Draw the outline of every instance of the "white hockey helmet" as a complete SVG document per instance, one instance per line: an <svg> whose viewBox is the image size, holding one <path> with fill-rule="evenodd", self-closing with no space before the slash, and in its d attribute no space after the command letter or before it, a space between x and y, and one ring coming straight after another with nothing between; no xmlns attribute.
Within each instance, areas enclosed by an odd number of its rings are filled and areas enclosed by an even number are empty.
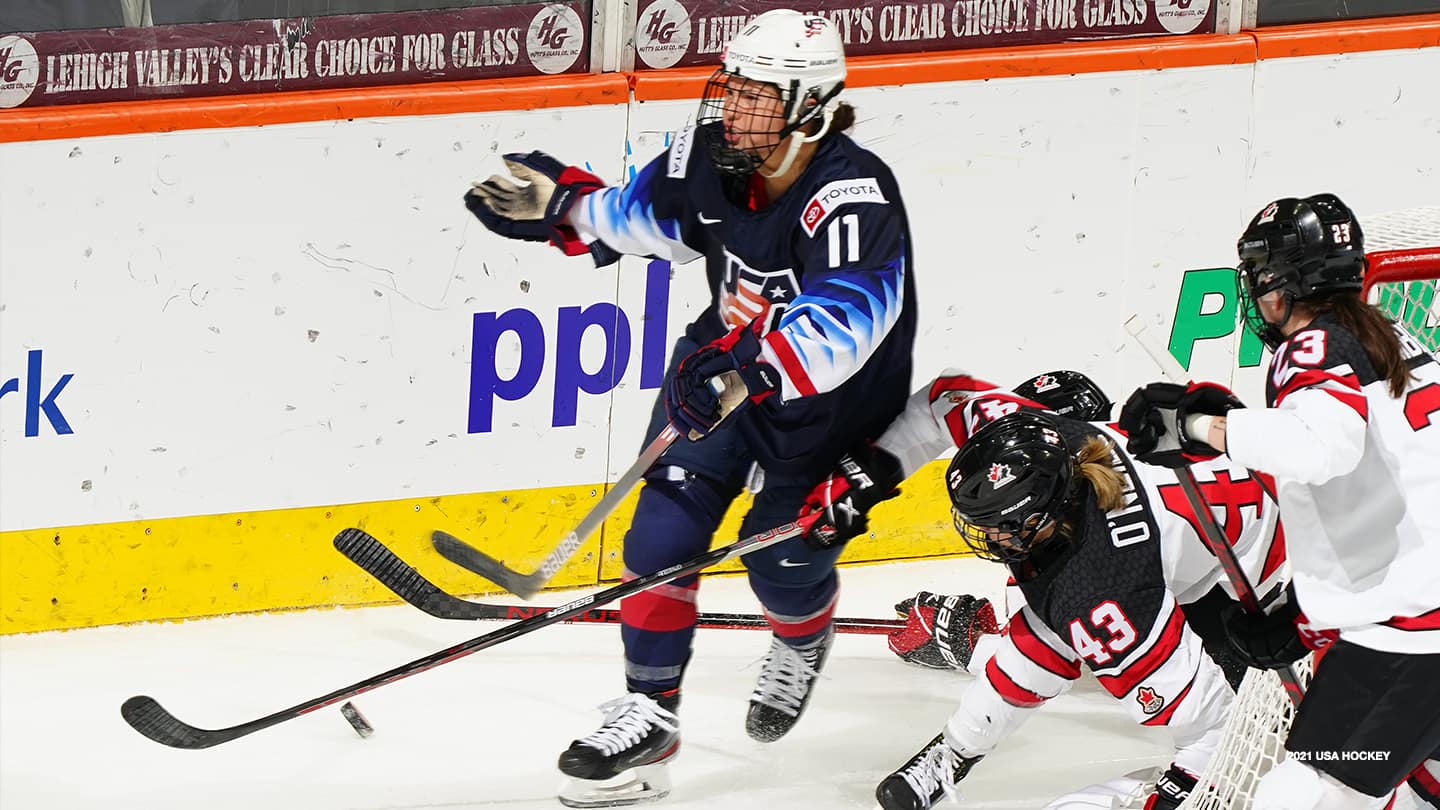
<svg viewBox="0 0 1440 810"><path fill-rule="evenodd" d="M759 169L784 142L790 143L777 167L768 175L782 174L790 168L802 143L817 142L828 133L835 98L843 88L846 74L843 42L836 28L824 17L781 8L755 17L728 43L720 66L705 87L697 122L703 129L714 129L718 134L710 140L711 161L721 173L745 176ZM726 121L725 97L737 80L774 87L780 103L777 113L761 117L749 114L744 125ZM800 129L814 122L807 133Z"/></svg>
<svg viewBox="0 0 1440 810"><path fill-rule="evenodd" d="M788 9L775 9L757 16L729 42L723 56L723 70L752 80L774 84L779 88L786 105L787 123L793 128L820 113L843 87L846 71L843 41L837 29L827 18ZM812 107L806 104L811 98L816 102Z"/></svg>

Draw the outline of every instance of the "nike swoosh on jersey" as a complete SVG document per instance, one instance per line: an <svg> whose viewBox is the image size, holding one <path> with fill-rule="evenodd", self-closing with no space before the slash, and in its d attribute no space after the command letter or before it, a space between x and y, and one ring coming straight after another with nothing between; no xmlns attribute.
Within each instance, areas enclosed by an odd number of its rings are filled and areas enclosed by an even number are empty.
<svg viewBox="0 0 1440 810"><path fill-rule="evenodd" d="M724 218L712 218L706 217L702 212L697 214L697 217L702 224L714 224L722 222Z"/></svg>
<svg viewBox="0 0 1440 810"><path fill-rule="evenodd" d="M805 562L796 562L792 561L788 558L783 558L779 560L779 565L782 567L798 567L807 566L811 563Z"/></svg>

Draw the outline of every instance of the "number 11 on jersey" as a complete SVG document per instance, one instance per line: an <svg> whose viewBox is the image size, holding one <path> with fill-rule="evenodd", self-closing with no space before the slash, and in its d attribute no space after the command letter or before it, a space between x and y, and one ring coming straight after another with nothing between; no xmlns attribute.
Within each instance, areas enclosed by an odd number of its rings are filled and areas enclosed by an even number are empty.
<svg viewBox="0 0 1440 810"><path fill-rule="evenodd" d="M841 266L842 260L842 240L847 248L845 261L856 262L860 259L858 214L849 213L834 219L827 230L829 251L829 264L832 268ZM842 231L848 232L842 236Z"/></svg>

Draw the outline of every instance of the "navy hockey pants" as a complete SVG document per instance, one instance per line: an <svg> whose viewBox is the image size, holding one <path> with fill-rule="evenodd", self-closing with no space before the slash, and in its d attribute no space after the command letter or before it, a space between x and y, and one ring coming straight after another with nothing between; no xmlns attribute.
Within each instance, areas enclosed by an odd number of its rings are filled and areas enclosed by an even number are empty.
<svg viewBox="0 0 1440 810"><path fill-rule="evenodd" d="M632 523L624 539L625 579L647 574L705 553L728 506L743 491L753 460L737 430L724 424L701 441L677 440L646 477ZM742 557L750 583L776 635L797 647L821 637L828 629L839 591L835 565L840 550L812 551L798 537ZM629 597L621 602L622 636L625 649L627 686L632 691L654 692L677 688L690 655L697 610L698 577L692 575ZM769 475L742 523L741 538L793 521L816 479ZM667 423L662 395L657 400L646 436L646 444L658 435ZM684 336L676 343L666 384L678 363L698 346ZM717 538L724 545L739 538Z"/></svg>

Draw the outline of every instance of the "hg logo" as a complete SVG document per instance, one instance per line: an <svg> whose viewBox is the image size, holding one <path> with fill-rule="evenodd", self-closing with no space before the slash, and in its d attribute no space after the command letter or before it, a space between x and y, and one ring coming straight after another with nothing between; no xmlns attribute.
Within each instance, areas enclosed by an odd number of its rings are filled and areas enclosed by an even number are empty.
<svg viewBox="0 0 1440 810"><path fill-rule="evenodd" d="M7 82L12 82L17 81L23 66L22 60L16 59L11 61L10 56L13 49L12 47L8 47L0 51L0 81Z"/></svg>
<svg viewBox="0 0 1440 810"><path fill-rule="evenodd" d="M538 33L538 39L546 48L557 50L562 48L567 38L568 28L562 27L557 27L558 14L551 14L542 24Z"/></svg>
<svg viewBox="0 0 1440 810"><path fill-rule="evenodd" d="M677 23L665 21L665 9L659 9L652 13L648 22L645 33L652 41L662 44L669 44L677 29Z"/></svg>
<svg viewBox="0 0 1440 810"><path fill-rule="evenodd" d="M74 432L55 401L72 379L73 373L64 374L47 390L42 382L42 350L35 349L28 352L27 367L23 389L25 406L24 415L25 422L24 433L25 437L37 437L40 431L40 415L44 415L57 435L66 435ZM19 393L22 387L20 377L15 377L0 383L0 401L9 393Z"/></svg>

